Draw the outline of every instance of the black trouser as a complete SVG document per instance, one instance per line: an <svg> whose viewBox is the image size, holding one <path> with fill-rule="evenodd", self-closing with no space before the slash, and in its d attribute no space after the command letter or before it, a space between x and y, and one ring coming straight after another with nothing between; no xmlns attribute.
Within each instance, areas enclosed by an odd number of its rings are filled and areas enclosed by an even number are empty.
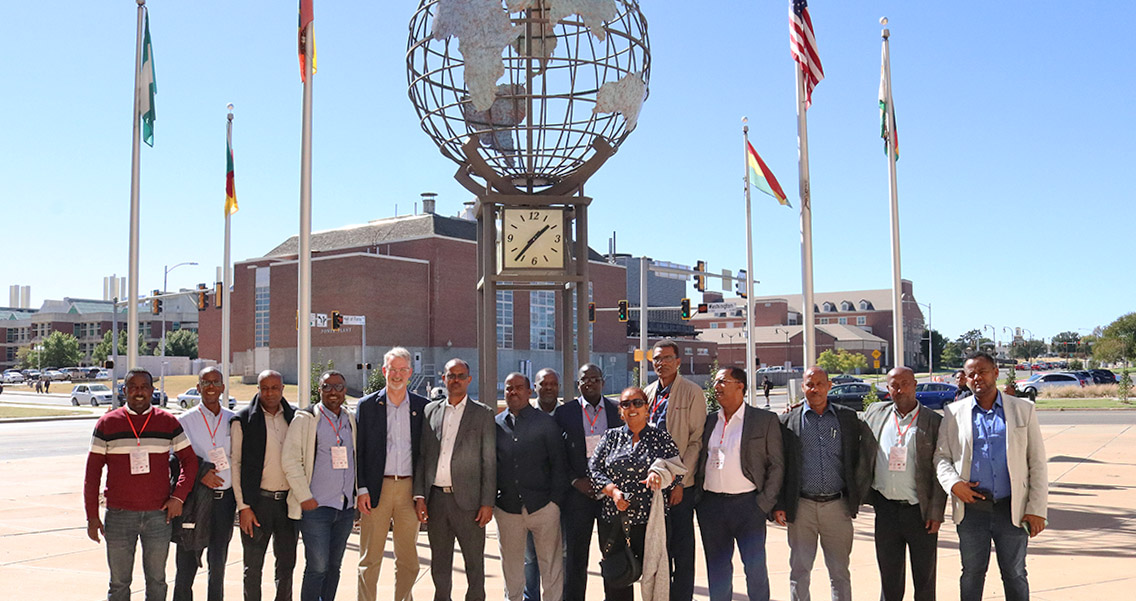
<svg viewBox="0 0 1136 601"><path fill-rule="evenodd" d="M592 536L601 508L601 502L586 496L574 488L567 493L561 512L562 537L564 542L565 552L563 567L564 577L563 601L585 601L587 574Z"/></svg>
<svg viewBox="0 0 1136 601"><path fill-rule="evenodd" d="M881 581L881 601L902 601L905 587L905 549L910 555L915 601L935 601L937 541L937 534L931 534L927 532L920 506L889 500L873 489L871 497L875 513L875 546Z"/></svg>
<svg viewBox="0 0 1136 601"><path fill-rule="evenodd" d="M222 601L224 591L224 575L230 541L234 530L235 497L231 488L221 491L220 497L215 496L212 502L211 511L210 537L207 548L208 578L207 601ZM192 601L193 597L192 586L205 549L191 550L178 545L175 553L176 573L173 595L173 601Z"/></svg>
<svg viewBox="0 0 1136 601"><path fill-rule="evenodd" d="M244 601L260 601L262 572L269 541L271 537L275 559L276 601L292 601L293 573L296 562L297 536L297 521L289 519L286 500L282 498L278 500L262 496L263 492L245 496L261 526L253 528L253 536L249 536L242 532L241 537L244 556Z"/></svg>
<svg viewBox="0 0 1136 601"><path fill-rule="evenodd" d="M601 519L598 523L598 535L601 547L609 554L621 552L627 546L623 530L619 522L607 522ZM630 529L630 539L632 551L641 564L643 560L645 537L647 524L631 524ZM605 581L604 586L606 601L634 601L633 585L620 588L614 588Z"/></svg>

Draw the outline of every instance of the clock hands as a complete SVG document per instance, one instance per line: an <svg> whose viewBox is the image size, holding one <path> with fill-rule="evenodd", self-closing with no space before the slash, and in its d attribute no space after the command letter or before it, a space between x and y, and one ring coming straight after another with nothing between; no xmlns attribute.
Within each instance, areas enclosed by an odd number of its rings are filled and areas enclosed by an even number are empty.
<svg viewBox="0 0 1136 601"><path fill-rule="evenodd" d="M521 249L516 256L514 260L520 262L527 251L537 240L543 234L550 229L551 225L546 225L536 232Z"/></svg>

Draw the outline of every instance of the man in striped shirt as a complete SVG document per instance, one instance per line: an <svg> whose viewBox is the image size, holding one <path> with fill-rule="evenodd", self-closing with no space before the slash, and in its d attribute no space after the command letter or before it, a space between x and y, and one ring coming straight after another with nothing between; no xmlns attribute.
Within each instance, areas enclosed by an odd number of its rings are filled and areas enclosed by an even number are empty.
<svg viewBox="0 0 1136 601"><path fill-rule="evenodd" d="M84 496L89 538L99 543L101 534L106 537L107 556L110 573L108 601L129 600L136 544L141 539L147 601L165 600L167 589L165 573L171 534L171 519L181 514L183 504L195 481L198 461L180 424L172 414L151 405L153 382L150 372L135 367L126 374L125 385L126 406L108 412L96 422L85 471ZM107 473L105 495L106 506L105 521L99 519L99 491L104 465ZM171 451L177 454L181 469L172 492L168 457Z"/></svg>

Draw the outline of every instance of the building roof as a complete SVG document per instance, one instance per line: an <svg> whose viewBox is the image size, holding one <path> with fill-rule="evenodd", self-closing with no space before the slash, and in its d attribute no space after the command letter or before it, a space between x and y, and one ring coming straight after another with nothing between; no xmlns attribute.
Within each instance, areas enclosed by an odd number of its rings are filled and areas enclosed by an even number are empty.
<svg viewBox="0 0 1136 601"><path fill-rule="evenodd" d="M837 342L850 342L855 341L865 343L886 345L887 341L859 327L834 324L816 325L816 329L831 335ZM803 326L799 325L780 326L760 326L754 328L754 344L774 344L786 342L786 331L790 339L801 333ZM734 327L732 328L712 328L699 330L699 340L715 342L720 345L735 344L743 344L744 327Z"/></svg>
<svg viewBox="0 0 1136 601"><path fill-rule="evenodd" d="M841 312L841 304L845 301L851 302L853 308L851 312L864 312L860 307L860 301L867 301L872 307L868 310L882 311L893 310L892 289L886 289L830 292L814 292L814 301L818 315L825 313L822 309L825 302L831 302L836 308L836 312ZM803 313L802 294L759 296L754 297L754 304L771 301L781 300L786 302L790 310L799 313ZM745 299L736 297L724 298L722 302L731 303L744 308ZM712 319L718 316L711 314L696 315L697 319ZM913 300L909 294L904 300Z"/></svg>
<svg viewBox="0 0 1136 601"><path fill-rule="evenodd" d="M431 213L381 219L362 224L354 224L311 234L311 248L313 253L326 252L344 249L373 247L378 245L437 236L469 241L477 241L477 222L456 217L449 217ZM296 256L299 250L298 235L290 237L267 253L263 258ZM595 261L605 259L589 247L589 259Z"/></svg>

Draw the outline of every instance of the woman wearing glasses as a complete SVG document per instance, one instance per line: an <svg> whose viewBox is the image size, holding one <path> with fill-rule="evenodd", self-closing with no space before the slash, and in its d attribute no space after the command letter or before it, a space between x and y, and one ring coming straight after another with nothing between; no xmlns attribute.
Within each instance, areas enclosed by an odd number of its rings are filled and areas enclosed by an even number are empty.
<svg viewBox="0 0 1136 601"><path fill-rule="evenodd" d="M667 592L669 579L666 554L665 524L662 519L666 503L661 503L652 517L653 497L661 501L658 491L669 492L685 472L676 446L668 433L648 425L647 396L640 388L632 387L624 390L619 404L624 426L608 430L600 441L589 463L589 471L595 492L604 496L598 531L605 558L623 552L628 539L635 557L642 563L644 599L650 599L654 590ZM631 601L633 597L632 585L618 586L605 578L605 596L608 601ZM644 548L650 550L644 558Z"/></svg>

